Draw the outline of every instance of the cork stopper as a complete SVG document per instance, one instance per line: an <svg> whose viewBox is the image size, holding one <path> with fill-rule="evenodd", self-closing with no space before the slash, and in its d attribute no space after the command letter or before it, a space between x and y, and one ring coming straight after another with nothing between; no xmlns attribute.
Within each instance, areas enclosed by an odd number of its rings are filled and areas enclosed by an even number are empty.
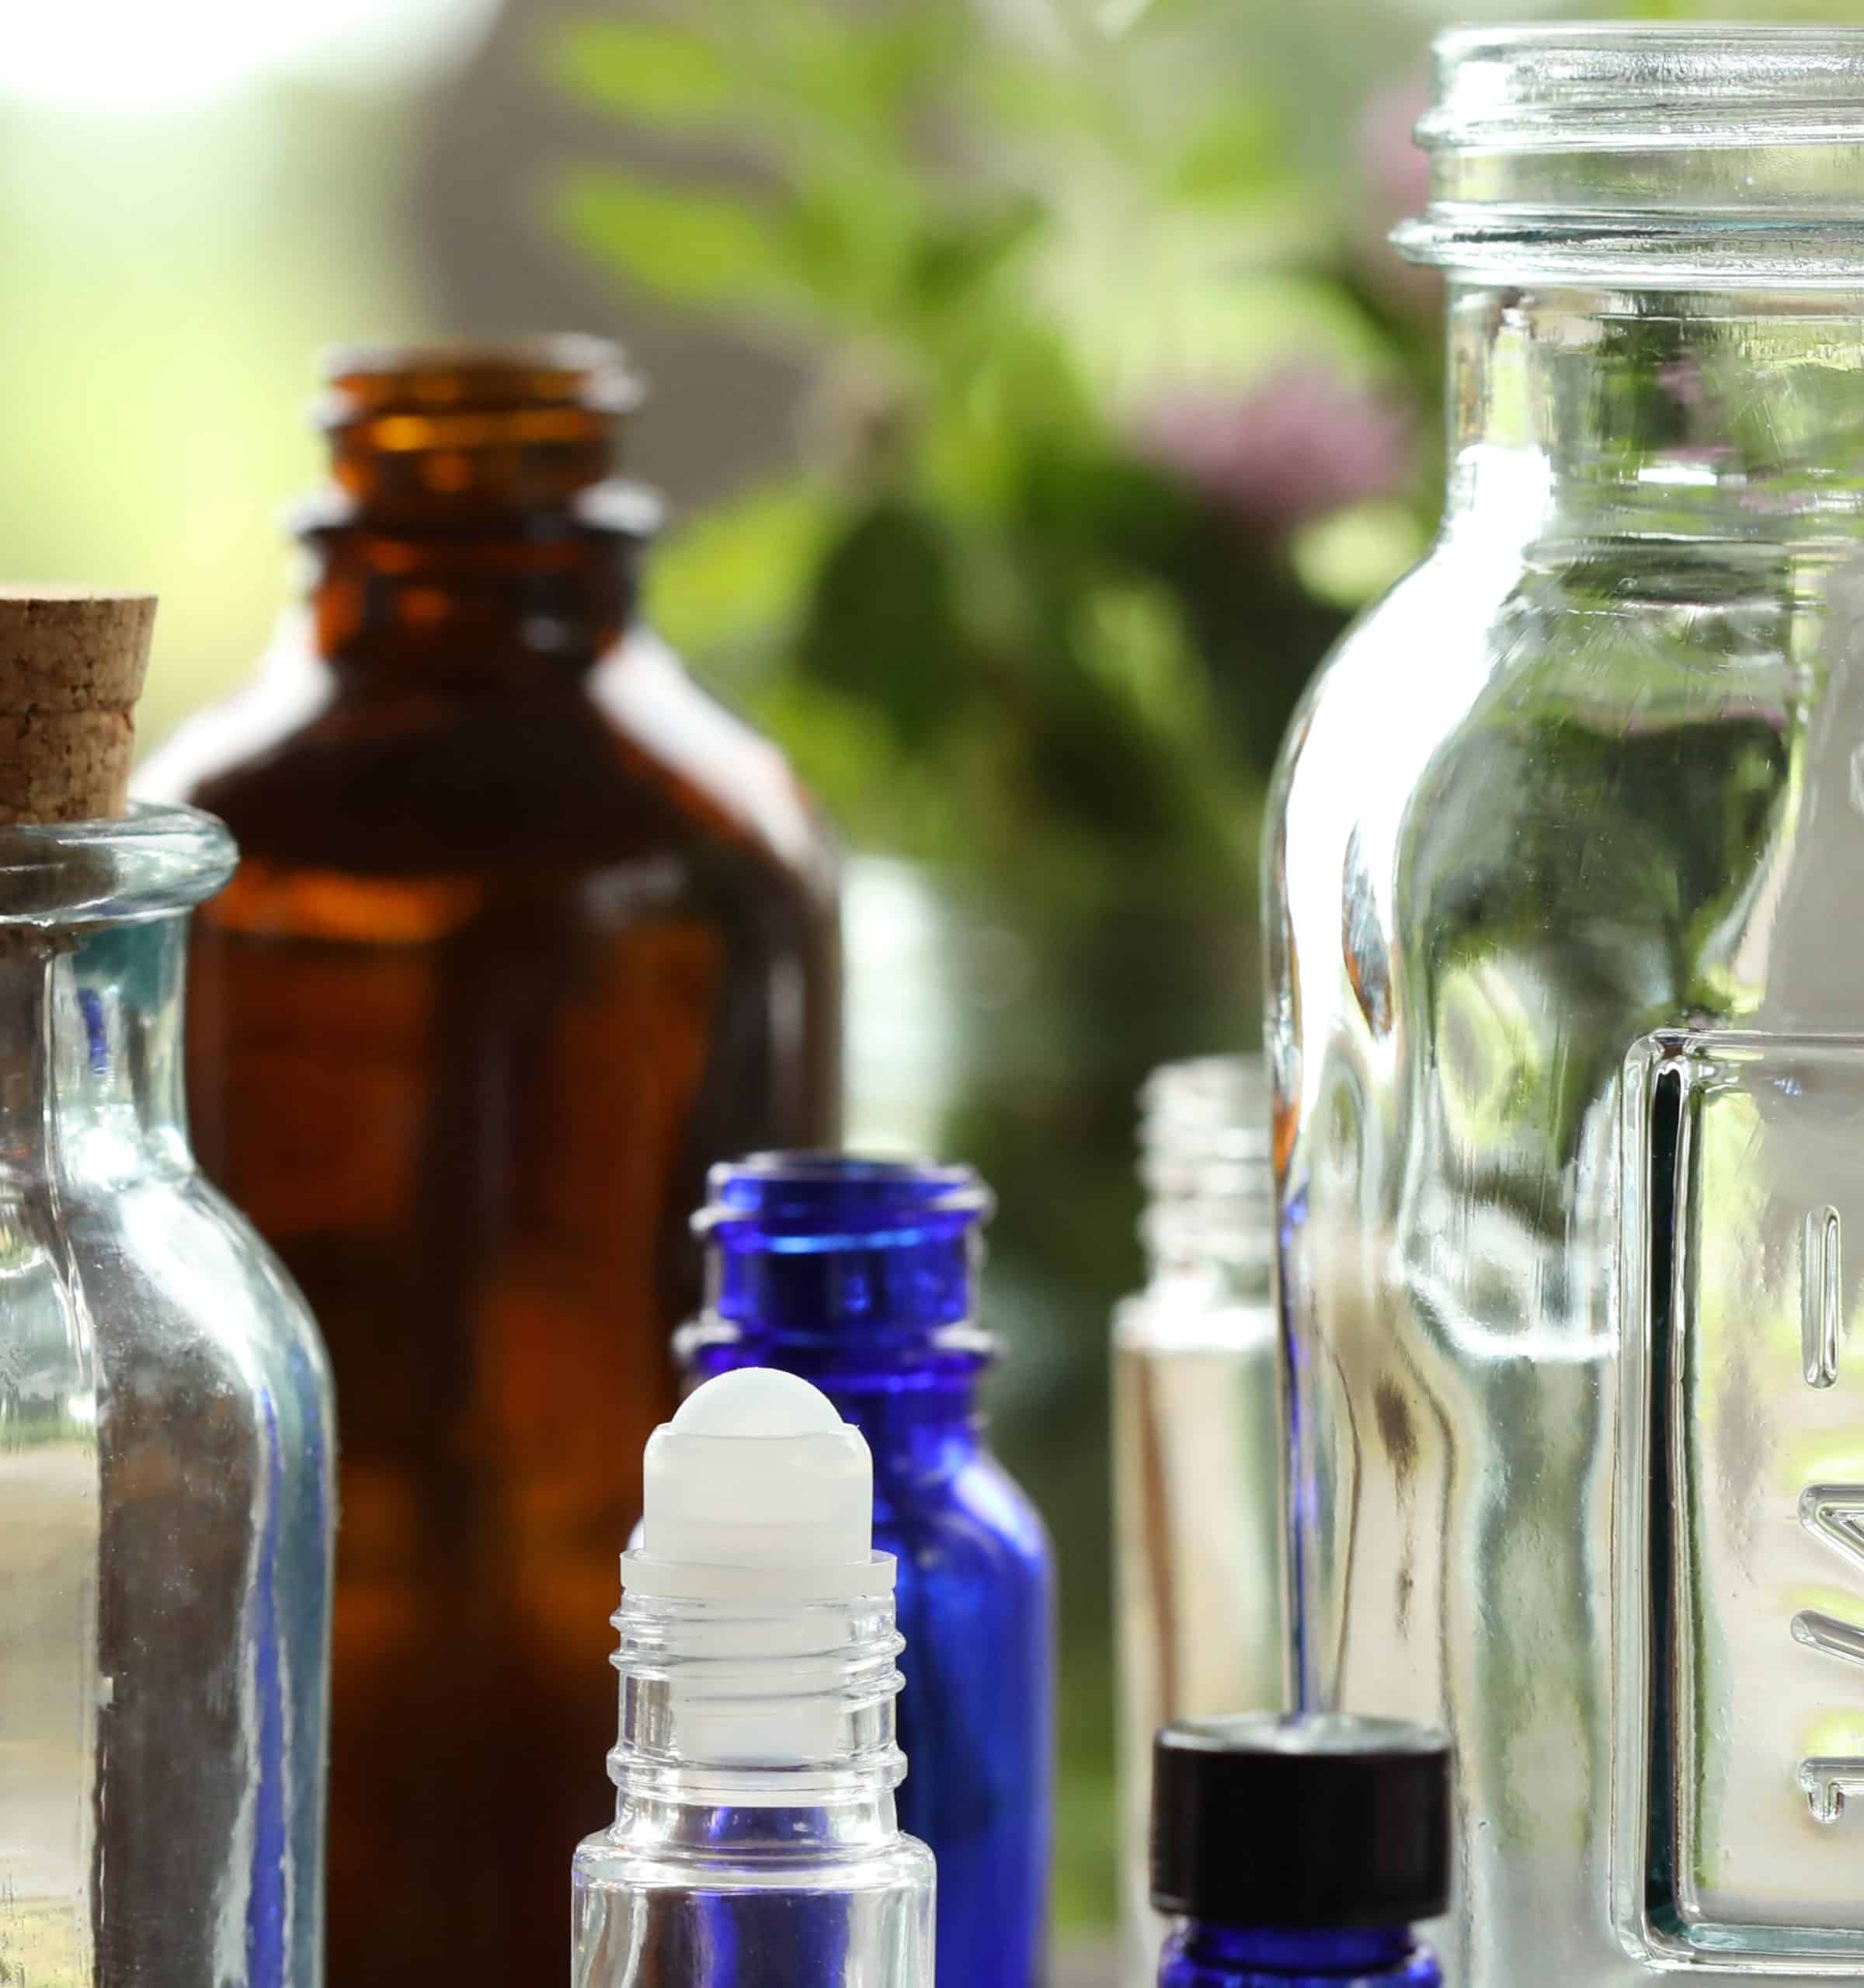
<svg viewBox="0 0 1864 1988"><path fill-rule="evenodd" d="M144 676L156 604L154 595L51 586L0 586L0 824L71 822L113 818L125 812L134 743L134 710Z"/></svg>

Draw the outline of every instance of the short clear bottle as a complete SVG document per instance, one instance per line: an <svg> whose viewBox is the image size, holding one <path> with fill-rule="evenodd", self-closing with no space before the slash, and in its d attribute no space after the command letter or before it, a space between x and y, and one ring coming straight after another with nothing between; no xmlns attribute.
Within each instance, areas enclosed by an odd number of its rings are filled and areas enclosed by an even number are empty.
<svg viewBox="0 0 1864 1988"><path fill-rule="evenodd" d="M871 1465L865 1444L821 1393L797 1377L763 1369L725 1374L697 1390L648 1444L641 1545L624 1555L620 1651L621 1726L608 1767L618 1790L615 1823L579 1846L572 1867L572 1988L932 1988L934 1879L931 1853L898 1828L893 1793L906 1765L895 1741L893 1704L900 1687L891 1556L871 1551Z"/></svg>
<svg viewBox="0 0 1864 1988"><path fill-rule="evenodd" d="M1445 1910L1449 1887L1450 1746L1441 1732L1400 1722L1321 1714L1188 1720L1162 1729L1155 1741L1152 1844L1152 1903L1173 1920L1158 1969L1158 1988L1441 1988L1441 1968L1416 1927Z"/></svg>
<svg viewBox="0 0 1864 1988"><path fill-rule="evenodd" d="M1147 1840L1153 1736L1168 1721L1219 1713L1279 1711L1286 1703L1279 1341L1273 1296L1274 1199L1265 1065L1256 1056L1204 1058L1167 1065L1154 1072L1141 1092L1141 1174L1148 1196L1142 1230L1149 1265L1146 1287L1117 1307L1113 1329L1114 1520L1120 1816L1122 1981L1144 1988L1153 1975L1163 1925L1149 1906Z"/></svg>

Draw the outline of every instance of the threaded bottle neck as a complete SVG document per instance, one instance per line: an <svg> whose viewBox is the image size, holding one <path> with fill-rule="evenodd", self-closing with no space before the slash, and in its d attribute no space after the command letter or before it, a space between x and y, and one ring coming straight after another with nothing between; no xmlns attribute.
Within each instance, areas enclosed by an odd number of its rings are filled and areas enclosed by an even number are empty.
<svg viewBox="0 0 1864 1988"><path fill-rule="evenodd" d="M465 683L498 677L520 662L554 662L579 672L613 645L632 615L637 557L660 521L655 493L615 475L620 419L640 397L616 349L601 340L566 337L502 346L341 350L332 357L314 418L330 440L331 484L299 509L295 527L317 562L311 599L319 650L331 660Z"/></svg>
<svg viewBox="0 0 1864 1988"><path fill-rule="evenodd" d="M1141 1231L1156 1277L1217 1269L1243 1284L1257 1277L1267 1287L1274 1240L1274 1199L1266 1065L1261 1055L1195 1059L1160 1067L1141 1090L1141 1179L1149 1194Z"/></svg>
<svg viewBox="0 0 1864 1988"><path fill-rule="evenodd" d="M621 419L639 403L640 390L615 347L599 339L564 337L496 346L342 349L330 356L314 419L329 440L332 481L358 513L375 521L431 522L566 509L615 471Z"/></svg>
<svg viewBox="0 0 1864 1988"><path fill-rule="evenodd" d="M620 1730L607 1764L624 1811L645 1803L695 1804L716 1808L871 1810L892 1826L892 1793L906 1768L895 1740L894 1701L902 1684L896 1660L902 1648L890 1591L801 1601L779 1597L784 1571L773 1570L772 1599L661 1596L628 1588L613 1618L620 1642L612 1660L621 1677Z"/></svg>

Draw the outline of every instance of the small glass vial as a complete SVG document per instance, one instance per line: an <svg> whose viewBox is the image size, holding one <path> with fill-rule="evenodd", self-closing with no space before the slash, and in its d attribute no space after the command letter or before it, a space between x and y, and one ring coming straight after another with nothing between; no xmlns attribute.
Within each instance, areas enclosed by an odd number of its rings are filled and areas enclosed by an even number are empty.
<svg viewBox="0 0 1864 1988"><path fill-rule="evenodd" d="M892 1559L871 1548L872 1469L866 1444L820 1392L798 1378L766 1369L727 1373L696 1391L646 1445L641 1545L622 1557L620 1733L608 1765L619 1794L614 1824L579 1846L572 1867L572 1988L932 1988L934 1876L931 1853L898 1828L893 1792L905 1770L893 1729L902 1640L894 1625Z"/></svg>
<svg viewBox="0 0 1864 1988"><path fill-rule="evenodd" d="M694 1221L708 1246L706 1309L679 1343L687 1371L698 1378L749 1365L777 1367L815 1382L865 1437L873 1454L875 1542L899 1560L899 1618L909 1649L899 1727L915 1770L901 1799L902 1821L930 1845L939 1862L939 1973L947 1988L1032 1988L1043 1972L1052 1813L1054 1574L1042 1519L985 1444L977 1388L996 1349L977 1322L976 1284L990 1194L969 1167L817 1154L773 1154L714 1168L708 1205Z"/></svg>
<svg viewBox="0 0 1864 1988"><path fill-rule="evenodd" d="M1142 1229L1150 1268L1146 1288L1118 1306L1114 1323L1115 1507L1122 1978L1132 1988L1151 1981L1163 1927L1148 1903L1147 1820L1153 1735L1170 1719L1238 1711L1278 1711L1285 1704L1278 1333L1271 1291L1273 1200L1265 1071L1261 1057L1202 1058L1161 1067L1142 1092L1142 1174L1149 1196Z"/></svg>
<svg viewBox="0 0 1864 1988"><path fill-rule="evenodd" d="M1162 1729L1154 1746L1151 1868L1153 1903L1174 1921L1159 1961L1158 1988L1441 1988L1438 1958L1414 1927L1446 1910L1449 1880L1450 1750L1441 1732L1399 1722L1322 1713L1192 1720Z"/></svg>

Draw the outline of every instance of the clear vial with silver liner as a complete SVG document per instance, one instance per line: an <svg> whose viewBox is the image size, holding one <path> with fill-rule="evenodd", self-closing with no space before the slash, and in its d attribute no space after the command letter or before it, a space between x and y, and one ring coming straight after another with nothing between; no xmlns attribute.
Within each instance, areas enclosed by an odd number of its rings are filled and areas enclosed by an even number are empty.
<svg viewBox="0 0 1864 1988"><path fill-rule="evenodd" d="M621 1674L620 1733L608 1765L618 1792L615 1823L579 1847L573 1864L572 1988L932 1988L934 1869L930 1851L898 1830L893 1794L906 1767L893 1736L901 1639L894 1627L894 1562L871 1551L871 1462L863 1438L807 1381L771 1369L743 1369L720 1375L697 1390L647 1444L641 1545L624 1555L617 1666Z"/></svg>

